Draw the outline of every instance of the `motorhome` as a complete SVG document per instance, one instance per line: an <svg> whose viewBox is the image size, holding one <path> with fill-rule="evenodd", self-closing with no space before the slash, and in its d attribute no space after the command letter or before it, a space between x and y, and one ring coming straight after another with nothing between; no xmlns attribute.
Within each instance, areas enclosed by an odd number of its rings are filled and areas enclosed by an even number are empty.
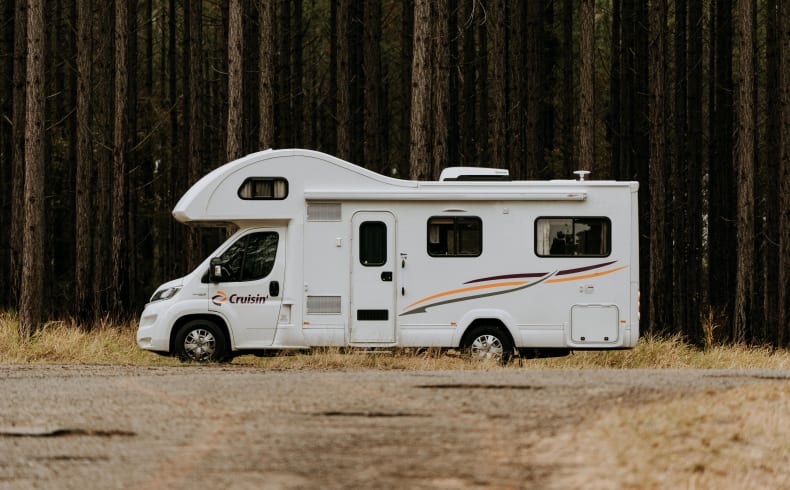
<svg viewBox="0 0 790 490"><path fill-rule="evenodd" d="M191 273L160 286L146 305L139 322L137 341L140 348L170 354L192 361L221 361L240 354L321 346L454 348L479 357L494 357L505 361L512 355L540 350L619 349L635 347L639 336L638 182L591 180L584 170L570 180L510 181L506 170L469 167L446 168L439 181L414 181L391 178L320 152L289 149L257 152L215 169L193 185L173 208L176 220L194 226L232 224L239 229Z"/></svg>

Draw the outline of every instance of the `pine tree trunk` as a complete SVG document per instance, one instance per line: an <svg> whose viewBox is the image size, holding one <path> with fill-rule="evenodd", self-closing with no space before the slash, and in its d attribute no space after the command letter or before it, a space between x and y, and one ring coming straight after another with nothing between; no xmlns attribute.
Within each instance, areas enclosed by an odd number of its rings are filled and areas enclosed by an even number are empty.
<svg viewBox="0 0 790 490"><path fill-rule="evenodd" d="M448 136L449 90L450 69L448 23L449 14L448 7L448 0L434 0L435 12L433 16L435 26L434 39L436 64L434 69L433 94L433 134L432 155L433 175L435 179L443 169L448 166L448 153L447 140Z"/></svg>
<svg viewBox="0 0 790 490"><path fill-rule="evenodd" d="M539 171L543 166L543 142L541 138L541 121L543 97L542 90L543 86L542 25L541 8L551 8L543 6L541 2L527 2L526 7L525 40L525 57L524 62L525 70L526 98L525 119L525 159L522 173L513 177L533 179L538 176Z"/></svg>
<svg viewBox="0 0 790 490"><path fill-rule="evenodd" d="M573 18L574 4L573 0L563 0L561 14L562 36L562 91L564 95L561 99L562 127L561 148L563 159L561 173L562 178L570 178L572 171L580 169L585 165L581 162L576 161L576 154L574 150L574 144L575 124L574 120L575 104L569 94L574 93L574 76L573 72L575 64L573 42Z"/></svg>
<svg viewBox="0 0 790 490"><path fill-rule="evenodd" d="M87 321L92 315L90 299L93 295L92 279L92 195L93 155L91 137L91 44L92 34L91 29L92 21L91 0L78 0L77 5L77 115L76 169L75 238L75 282L76 301L75 311L79 320Z"/></svg>
<svg viewBox="0 0 790 490"><path fill-rule="evenodd" d="M711 50L714 78L711 84L712 93L709 99L713 105L710 118L711 143L708 166L709 186L708 278L709 288L709 301L725 336L732 336L732 296L735 272L734 258L737 254L734 237L736 232L733 224L735 220L735 188L733 170L733 116L732 49L732 0L716 0L715 20L712 37L716 46Z"/></svg>
<svg viewBox="0 0 790 490"><path fill-rule="evenodd" d="M259 103L260 121L258 143L261 150L274 147L274 78L275 48L273 31L274 23L274 4L269 0L260 0L259 5L260 24L259 55Z"/></svg>
<svg viewBox="0 0 790 490"><path fill-rule="evenodd" d="M337 156L342 159L351 160L351 126L352 122L351 103L351 86L349 60L350 53L349 38L349 18L350 0L338 0L337 5L337 101L336 106L337 128Z"/></svg>
<svg viewBox="0 0 790 490"><path fill-rule="evenodd" d="M128 0L115 0L115 76L114 91L115 97L113 143L113 182L111 224L112 230L111 249L112 274L110 279L112 283L110 291L110 305L113 312L119 316L123 308L124 294L128 285L126 280L128 259L126 252L126 246L128 233L127 224L126 180L127 166L126 160L128 132L128 111L127 107L129 82L127 61L128 45Z"/></svg>
<svg viewBox="0 0 790 490"><path fill-rule="evenodd" d="M790 229L790 5L783 1L780 7L779 39L780 61L780 80L779 84L780 102L780 126L779 130L780 152L779 175L779 211L778 215L779 231L779 269L778 273L779 295L779 300L777 334L777 343L781 346L790 346L790 286Z"/></svg>
<svg viewBox="0 0 790 490"><path fill-rule="evenodd" d="M228 111L226 131L226 158L229 162L242 156L241 144L242 140L242 62L243 44L242 11L241 0L230 0L229 7L228 50Z"/></svg>
<svg viewBox="0 0 790 490"><path fill-rule="evenodd" d="M594 26L595 4L594 0L581 0L580 4L579 25L579 139L579 154L578 163L581 167L592 170L596 170L596 166L594 146L595 127L594 110L594 49Z"/></svg>
<svg viewBox="0 0 790 490"><path fill-rule="evenodd" d="M412 70L412 86L410 134L410 178L414 180L431 180L433 169L429 144L431 140L431 97L430 82L432 78L430 66L429 55L431 40L431 0L415 0L414 27L414 52Z"/></svg>
<svg viewBox="0 0 790 490"><path fill-rule="evenodd" d="M674 151L671 160L671 170L670 185L667 189L668 208L670 212L668 217L671 225L671 244L672 262L666 265L671 269L671 294L672 302L669 319L670 323L678 330L687 335L689 326L684 321L686 317L688 292L687 287L687 236L685 179L688 171L687 164L687 135L686 131L687 115L686 107L687 101L687 82L686 41L687 8L685 0L674 0L674 75L672 95L674 104L672 131L672 144Z"/></svg>
<svg viewBox="0 0 790 490"><path fill-rule="evenodd" d="M666 75L666 29L667 9L666 0L656 0L651 6L649 18L649 78L650 100L649 110L650 124L650 164L649 183L651 200L650 205L650 255L649 264L650 278L648 304L648 329L656 332L671 327L667 323L667 314L671 304L669 298L669 279L666 271L669 246L668 240L665 197L669 166L667 148L667 98Z"/></svg>
<svg viewBox="0 0 790 490"><path fill-rule="evenodd" d="M703 287L702 274L702 263L703 249L702 198L703 150L704 146L703 135L703 44L703 13L702 0L689 0L688 95L688 171L685 177L687 198L686 210L687 216L687 250L688 260L686 265L687 295L687 315L684 322L688 327L689 338L693 341L701 341L700 314Z"/></svg>
<svg viewBox="0 0 790 490"><path fill-rule="evenodd" d="M365 20L363 24L363 62L365 78L364 97L364 136L363 161L375 166L375 170L382 170L385 160L380 152L380 133L384 129L380 128L381 118L380 112L381 88L381 3L377 0L370 0L365 2L364 11Z"/></svg>
<svg viewBox="0 0 790 490"><path fill-rule="evenodd" d="M507 52L506 48L507 28L507 23L505 5L505 0L492 0L489 9L490 22L488 26L489 37L491 42L492 58L490 90L492 106L490 134L489 138L491 147L491 165L500 168L508 168L507 115L508 106L507 93Z"/></svg>
<svg viewBox="0 0 790 490"><path fill-rule="evenodd" d="M44 273L46 260L45 255L45 210L44 195L45 173L44 148L45 128L45 81L44 50L45 32L43 0L28 0L27 23L26 100L25 145L24 225L22 255L22 275L19 310L19 333L21 338L28 339L40 326L44 319Z"/></svg>
<svg viewBox="0 0 790 490"><path fill-rule="evenodd" d="M25 133L26 95L25 91L26 77L27 23L27 0L17 0L15 4L14 27L14 45L13 95L13 125L12 138L13 150L12 171L11 210L12 216L10 237L11 259L12 283L11 287L15 304L19 299L22 271L22 261L24 217L25 146Z"/></svg>
<svg viewBox="0 0 790 490"><path fill-rule="evenodd" d="M738 0L739 64L737 144L735 158L738 185L737 204L737 250L736 288L733 341L740 343L750 341L752 324L755 251L754 221L755 207L754 197L755 149L755 85L754 36L754 0Z"/></svg>

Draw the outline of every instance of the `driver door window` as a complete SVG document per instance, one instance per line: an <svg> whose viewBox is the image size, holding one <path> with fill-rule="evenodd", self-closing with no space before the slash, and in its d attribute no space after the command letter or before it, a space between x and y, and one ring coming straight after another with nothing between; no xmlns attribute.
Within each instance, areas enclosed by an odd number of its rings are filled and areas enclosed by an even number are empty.
<svg viewBox="0 0 790 490"><path fill-rule="evenodd" d="M237 282L258 280L268 276L271 272L275 261L279 235L275 232L257 232L245 236L238 240L227 250L220 257L223 264L223 282Z"/></svg>

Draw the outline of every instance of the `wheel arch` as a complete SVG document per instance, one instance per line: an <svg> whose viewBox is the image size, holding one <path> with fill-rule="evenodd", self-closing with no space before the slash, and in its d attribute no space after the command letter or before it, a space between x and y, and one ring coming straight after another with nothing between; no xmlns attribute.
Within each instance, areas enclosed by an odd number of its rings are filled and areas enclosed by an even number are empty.
<svg viewBox="0 0 790 490"><path fill-rule="evenodd" d="M468 339L469 334L476 328L482 325L496 327L509 337L512 344L517 347L518 344L508 321L510 316L497 315L490 312L486 315L475 315L460 325L464 325L460 331L461 333L456 340L455 344L459 347L463 347Z"/></svg>
<svg viewBox="0 0 790 490"><path fill-rule="evenodd" d="M202 313L204 314L191 314L180 317L173 325L170 332L169 351L171 354L175 354L175 339L182 326L191 321L198 320L210 321L222 330L225 336L226 348L226 353L231 354L233 343L229 329L224 318L218 315Z"/></svg>

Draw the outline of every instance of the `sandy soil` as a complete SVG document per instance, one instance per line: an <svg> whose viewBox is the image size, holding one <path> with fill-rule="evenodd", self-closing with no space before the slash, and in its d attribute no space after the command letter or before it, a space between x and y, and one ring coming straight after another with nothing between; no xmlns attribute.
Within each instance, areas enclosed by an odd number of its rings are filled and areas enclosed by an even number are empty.
<svg viewBox="0 0 790 490"><path fill-rule="evenodd" d="M226 365L222 366L162 368L92 366L0 366L0 488L133 488L137 489L238 488L527 488L564 487L562 476L580 460L567 455L596 451L594 439L565 437L622 410L631 410L642 405L728 391L746 385L788 382L790 372L670 370L427 371L274 371ZM584 447L559 446L545 441L584 441Z"/></svg>

